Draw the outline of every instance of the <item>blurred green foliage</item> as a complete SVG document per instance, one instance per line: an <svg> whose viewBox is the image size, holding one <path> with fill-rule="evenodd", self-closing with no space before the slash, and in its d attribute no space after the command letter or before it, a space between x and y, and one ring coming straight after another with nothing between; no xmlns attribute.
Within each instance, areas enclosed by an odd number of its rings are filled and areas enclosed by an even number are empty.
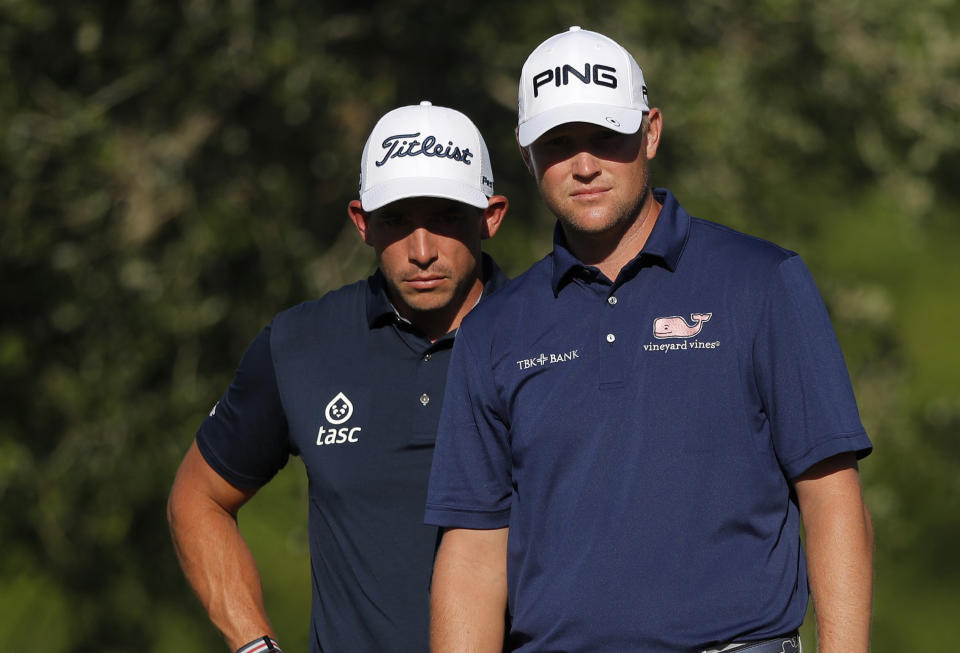
<svg viewBox="0 0 960 653"><path fill-rule="evenodd" d="M499 191L512 199L508 222L488 249L514 274L550 250L551 222L513 142L517 77L524 58L538 42L574 23L608 34L632 50L645 72L652 101L665 112L665 138L653 168L654 183L670 187L691 212L776 241L803 254L822 290L844 348L863 416L877 449L861 468L877 532L875 652L934 649L956 639L960 573L955 544L960 538L960 357L957 341L960 227L960 4L946 0L805 0L709 0L516 3L494 0L475 6L406 0L358 3L210 0L56 3L49 0L0 0L0 386L0 637L32 652L192 651L224 649L179 572L166 529L163 504L177 465L205 413L225 388L246 344L276 311L369 273L374 261L346 221L345 204L355 197L362 141L377 118L392 107L427 100L466 111L486 134ZM242 512L241 525L261 561L270 613L287 650L306 650L309 590L303 473L296 460Z"/></svg>

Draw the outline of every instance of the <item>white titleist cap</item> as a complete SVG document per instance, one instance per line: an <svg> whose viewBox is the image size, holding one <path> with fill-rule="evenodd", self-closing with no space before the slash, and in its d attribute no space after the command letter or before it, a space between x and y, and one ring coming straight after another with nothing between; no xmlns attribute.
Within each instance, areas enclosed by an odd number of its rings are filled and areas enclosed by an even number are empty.
<svg viewBox="0 0 960 653"><path fill-rule="evenodd" d="M435 197L451 199L480 208L487 208L489 196L493 195L493 176L487 148L479 130L463 113L424 101L417 105L400 107L385 114L373 129L362 152L360 183L360 200L364 211L372 211L397 200L413 197Z"/></svg>
<svg viewBox="0 0 960 653"><path fill-rule="evenodd" d="M558 125L571 122L586 122L599 125L623 133L634 133L640 128L643 113L649 111L647 92L642 72L632 55L613 40L603 35L574 26L567 31L553 36L539 45L527 59L522 68L519 90L519 109L518 140L521 146L528 146L548 130Z"/></svg>

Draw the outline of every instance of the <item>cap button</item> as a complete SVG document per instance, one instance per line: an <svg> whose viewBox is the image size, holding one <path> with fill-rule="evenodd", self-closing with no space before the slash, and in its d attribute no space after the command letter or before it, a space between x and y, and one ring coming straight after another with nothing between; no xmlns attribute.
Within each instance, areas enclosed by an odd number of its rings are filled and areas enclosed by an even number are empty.
<svg viewBox="0 0 960 653"><path fill-rule="evenodd" d="M421 101L420 104L420 106L428 107L433 105L432 104L430 101Z"/></svg>
<svg viewBox="0 0 960 653"><path fill-rule="evenodd" d="M571 26L568 31L580 31L582 27L578 26Z"/></svg>

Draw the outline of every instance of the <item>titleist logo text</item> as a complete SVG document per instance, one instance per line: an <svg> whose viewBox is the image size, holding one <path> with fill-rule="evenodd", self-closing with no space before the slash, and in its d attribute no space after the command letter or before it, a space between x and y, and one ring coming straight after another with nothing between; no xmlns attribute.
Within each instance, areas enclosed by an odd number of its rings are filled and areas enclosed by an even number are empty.
<svg viewBox="0 0 960 653"><path fill-rule="evenodd" d="M390 159L421 155L429 157L438 157L450 159L461 162L467 165L471 165L470 159L475 155L467 148L461 149L455 146L452 141L448 141L447 147L437 143L435 137L431 135L427 136L421 141L416 139L420 136L420 132L409 134L402 134L390 136L383 140L382 147L386 152L381 160L377 161L375 165L380 168Z"/></svg>

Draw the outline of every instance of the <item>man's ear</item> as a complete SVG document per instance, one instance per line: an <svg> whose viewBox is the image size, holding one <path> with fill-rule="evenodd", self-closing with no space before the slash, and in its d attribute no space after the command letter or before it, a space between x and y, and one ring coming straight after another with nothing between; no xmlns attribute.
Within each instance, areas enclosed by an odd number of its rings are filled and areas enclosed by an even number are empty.
<svg viewBox="0 0 960 653"><path fill-rule="evenodd" d="M515 137L523 160L527 168L531 175L535 175L531 162L531 158L529 146L526 147L519 145L518 126L515 130Z"/></svg>
<svg viewBox="0 0 960 653"><path fill-rule="evenodd" d="M364 242L369 245L368 232L370 214L363 210L360 200L353 200L348 205L347 211L350 219L354 224Z"/></svg>
<svg viewBox="0 0 960 653"><path fill-rule="evenodd" d="M499 195L494 195L489 198L488 206L483 212L483 222L481 234L482 239L492 238L498 230L507 211L509 202L505 196Z"/></svg>
<svg viewBox="0 0 960 653"><path fill-rule="evenodd" d="M662 112L656 107L650 109L647 117L649 121L645 137L644 145L647 160L652 159L656 156L662 133L663 125Z"/></svg>

